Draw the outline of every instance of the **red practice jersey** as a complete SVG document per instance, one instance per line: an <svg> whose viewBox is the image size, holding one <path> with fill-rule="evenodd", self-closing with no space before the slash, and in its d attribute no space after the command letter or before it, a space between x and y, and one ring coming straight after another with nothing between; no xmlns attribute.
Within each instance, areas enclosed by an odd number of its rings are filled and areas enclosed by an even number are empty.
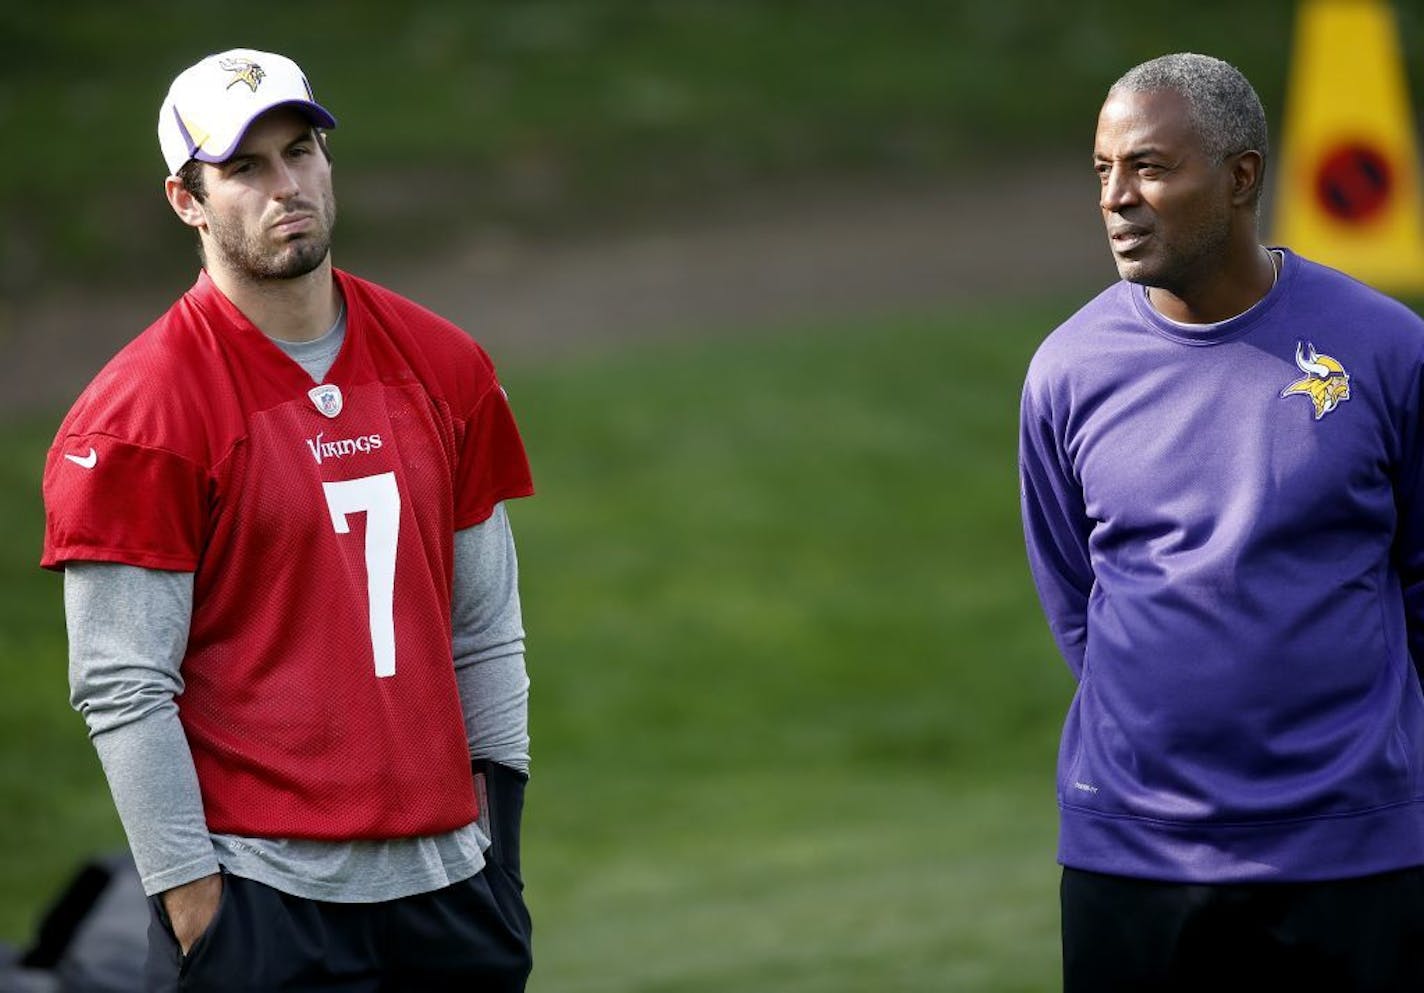
<svg viewBox="0 0 1424 993"><path fill-rule="evenodd" d="M196 763L209 829L224 834L332 839L385 838L439 833L470 823L477 813L452 659L453 532L485 520L499 501L533 492L525 451L488 355L457 327L381 287L336 271L348 313L345 343L321 386L235 309L204 274L170 311L117 355L81 395L59 430L45 467L46 536L42 564L52 569L83 559L194 573L194 609L177 705Z"/></svg>

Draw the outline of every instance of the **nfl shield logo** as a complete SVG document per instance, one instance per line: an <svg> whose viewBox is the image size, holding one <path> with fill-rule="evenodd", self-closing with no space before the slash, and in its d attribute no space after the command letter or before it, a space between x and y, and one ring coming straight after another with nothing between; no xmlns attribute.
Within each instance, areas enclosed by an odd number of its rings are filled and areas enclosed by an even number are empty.
<svg viewBox="0 0 1424 993"><path fill-rule="evenodd" d="M327 384L318 386L309 391L309 396L318 411L328 417L333 418L337 417L343 408L343 400L341 392L336 385Z"/></svg>

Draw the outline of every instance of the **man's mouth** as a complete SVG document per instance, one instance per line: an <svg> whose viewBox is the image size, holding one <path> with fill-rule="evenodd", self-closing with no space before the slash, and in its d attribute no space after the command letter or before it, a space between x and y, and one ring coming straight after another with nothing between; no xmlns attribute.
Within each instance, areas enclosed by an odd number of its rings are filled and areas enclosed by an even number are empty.
<svg viewBox="0 0 1424 993"><path fill-rule="evenodd" d="M1150 239L1152 232L1148 229L1134 226L1123 226L1110 230L1109 236L1113 251L1123 254L1137 250Z"/></svg>
<svg viewBox="0 0 1424 993"><path fill-rule="evenodd" d="M282 217L271 225L271 230L280 237L305 232L313 225L313 216L305 212L299 212Z"/></svg>

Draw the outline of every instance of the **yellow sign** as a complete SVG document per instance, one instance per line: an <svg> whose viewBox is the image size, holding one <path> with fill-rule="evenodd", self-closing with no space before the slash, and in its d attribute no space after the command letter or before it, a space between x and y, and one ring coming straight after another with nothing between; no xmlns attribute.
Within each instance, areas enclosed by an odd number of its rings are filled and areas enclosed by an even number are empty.
<svg viewBox="0 0 1424 993"><path fill-rule="evenodd" d="M1304 0L1299 7L1284 127L1284 146L1273 240L1315 260L1340 269L1388 292L1424 291L1424 204L1421 199L1419 159L1397 31L1389 6L1378 0Z"/></svg>

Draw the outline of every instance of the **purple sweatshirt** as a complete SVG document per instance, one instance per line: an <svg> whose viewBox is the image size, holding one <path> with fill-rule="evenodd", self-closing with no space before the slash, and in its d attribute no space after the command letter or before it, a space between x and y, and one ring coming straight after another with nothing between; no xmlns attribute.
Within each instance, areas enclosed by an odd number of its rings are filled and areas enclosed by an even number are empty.
<svg viewBox="0 0 1424 993"><path fill-rule="evenodd" d="M1424 409L1424 319L1345 275L1287 252L1278 283L1259 304L1236 318L1210 326L1174 325L1149 306L1142 286L1121 282L1103 292L1045 339L1030 366L1022 400L1020 454L1023 519L1030 565L1053 637L1079 683L1064 728L1058 764L1061 864L1092 871L1180 882L1299 881L1357 876L1424 864L1424 696L1414 660L1424 659Z"/></svg>

